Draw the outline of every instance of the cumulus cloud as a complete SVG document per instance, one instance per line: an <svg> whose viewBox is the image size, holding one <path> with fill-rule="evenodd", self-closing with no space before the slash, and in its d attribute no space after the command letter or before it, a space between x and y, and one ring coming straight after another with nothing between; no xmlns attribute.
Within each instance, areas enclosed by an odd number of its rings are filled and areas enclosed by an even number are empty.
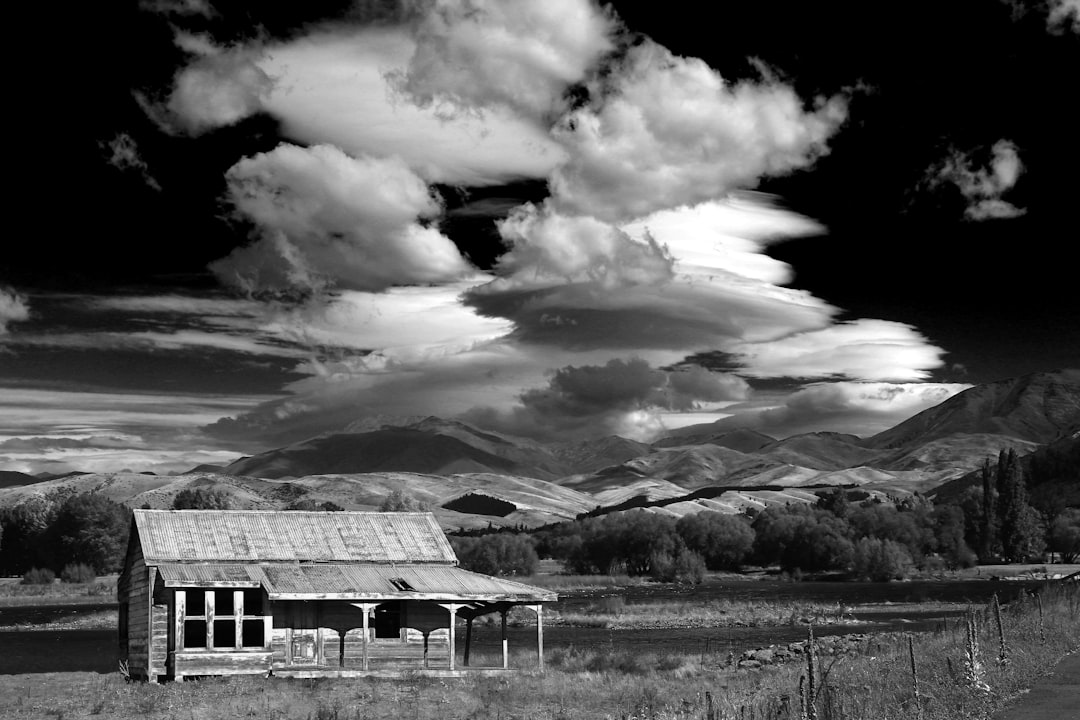
<svg viewBox="0 0 1080 720"><path fill-rule="evenodd" d="M488 407L477 407L466 413L463 418L478 425L513 434L548 439L564 439L615 434L638 439L648 439L662 429L660 410L692 410L699 401L744 399L750 390L745 381L735 376L711 372L699 367L671 372L655 369L642 359L633 358L629 360L614 359L601 366L562 367L553 373L546 387L527 390L519 396L519 404L505 410Z"/></svg>
<svg viewBox="0 0 1080 720"><path fill-rule="evenodd" d="M398 158L350 157L334 146L299 147L283 143L272 151L241 160L227 172L228 197L240 213L253 221L260 230L260 238L210 266L223 282L248 290L323 289L330 286L378 292L396 284L450 282L475 272L450 239L419 221L440 215L443 206L427 185Z"/></svg>
<svg viewBox="0 0 1080 720"><path fill-rule="evenodd" d="M404 70L418 47L404 28L341 28L321 31L269 48L260 66L278 81L263 108L281 121L285 133L301 142L311 144L326 143L336 145L352 155L400 156L422 177L431 182L473 186L497 184L520 178L544 178L565 157L563 149L547 133L547 125L498 105L480 113L459 113L449 118L434 105L419 106L391 88L386 78Z"/></svg>
<svg viewBox="0 0 1080 720"><path fill-rule="evenodd" d="M552 0L540 3L529 0L437 0L426 5L424 14L412 31L417 46L405 70L392 74L396 88L421 106L439 105L450 112L503 106L525 116L541 119L560 114L567 106L564 96L569 86L582 82L601 57L615 48L611 40L618 23L592 0Z"/></svg>
<svg viewBox="0 0 1080 720"><path fill-rule="evenodd" d="M753 377L792 377L807 378L842 377L861 380L919 380L927 378L929 370L942 366L945 351L931 344L926 337L909 325L892 321L861 319L839 323L819 330L798 333L768 342L735 344L727 348L745 367L744 373Z"/></svg>
<svg viewBox="0 0 1080 720"><path fill-rule="evenodd" d="M569 159L550 176L550 187L559 208L612 221L627 221L660 210L716 199L735 189L754 187L763 176L784 174L809 165L828 150L826 142L847 116L843 98L818 99L809 111L792 88L772 80L727 82L701 59L677 57L665 48L647 40L629 50L623 60L610 73L603 87L594 87L591 103L564 116L552 133L566 148Z"/></svg>
<svg viewBox="0 0 1080 720"><path fill-rule="evenodd" d="M1080 33L1080 0L1050 0L1050 10L1047 20L1049 30L1054 34L1070 31L1074 33Z"/></svg>
<svg viewBox="0 0 1080 720"><path fill-rule="evenodd" d="M169 124L189 134L197 135L219 127L235 124L259 111L274 85L274 79L258 64L263 54L260 48L239 46L232 48L220 48L204 37L180 34L176 37L179 46L198 57L176 74L172 91L166 103Z"/></svg>
<svg viewBox="0 0 1080 720"><path fill-rule="evenodd" d="M14 290L0 286L0 335L8 334L8 323L24 321L30 318L29 306L25 297Z"/></svg>
<svg viewBox="0 0 1080 720"><path fill-rule="evenodd" d="M927 183L932 187L948 184L956 186L968 204L964 214L967 218L975 221L1016 217L1024 214L1026 210L1015 206L1001 197L1015 185L1024 169L1016 146L1010 141L1003 139L992 145L988 167L977 167L976 152L965 153L956 151L939 165L931 168Z"/></svg>
<svg viewBox="0 0 1080 720"><path fill-rule="evenodd" d="M725 410L732 415L716 422L715 427L719 430L742 428L752 428L775 437L785 437L805 432L824 431L844 432L866 437L888 429L919 412L934 406L971 386L967 384L847 382L814 383L783 398L767 399L763 398L752 404L731 406Z"/></svg>
<svg viewBox="0 0 1080 720"><path fill-rule="evenodd" d="M498 261L502 285L537 286L583 281L596 283L606 288L628 285L659 283L673 278L673 258L647 234L640 240L635 240L618 228L588 216L562 216L546 202L540 207L529 204L520 207L498 225L500 233L510 248Z"/></svg>

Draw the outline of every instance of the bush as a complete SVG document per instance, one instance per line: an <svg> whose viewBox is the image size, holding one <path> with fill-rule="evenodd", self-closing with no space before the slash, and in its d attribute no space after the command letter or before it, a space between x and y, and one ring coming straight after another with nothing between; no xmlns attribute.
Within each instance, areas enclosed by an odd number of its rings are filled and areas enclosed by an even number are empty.
<svg viewBox="0 0 1080 720"><path fill-rule="evenodd" d="M427 504L417 499L411 495L400 490L395 490L385 497L379 508L379 512L424 512L430 509Z"/></svg>
<svg viewBox="0 0 1080 720"><path fill-rule="evenodd" d="M449 539L462 567L472 571L492 575L530 575L535 573L539 561L532 542L527 536L506 533L496 533L473 538L451 536Z"/></svg>
<svg viewBox="0 0 1080 720"><path fill-rule="evenodd" d="M676 530L688 548L702 556L707 567L714 570L727 569L737 571L752 549L754 540L754 532L744 517L709 511L683 516L676 522Z"/></svg>
<svg viewBox="0 0 1080 720"><path fill-rule="evenodd" d="M862 538L855 547L853 561L853 572L858 577L881 582L909 577L913 564L910 554L904 546L894 541L874 538Z"/></svg>
<svg viewBox="0 0 1080 720"><path fill-rule="evenodd" d="M200 487L198 488L186 488L177 493L173 500L172 509L177 510L199 509L214 510L230 510L232 505L230 496L222 490Z"/></svg>
<svg viewBox="0 0 1080 720"><path fill-rule="evenodd" d="M67 564L63 569L61 573L61 579L63 583L81 584L85 584L94 582L97 576L93 567L83 563L78 563L74 564Z"/></svg>
<svg viewBox="0 0 1080 720"><path fill-rule="evenodd" d="M706 564L700 554L684 547L676 548L674 553L662 552L654 553L651 560L651 576L658 581L694 584L699 584L703 581Z"/></svg>
<svg viewBox="0 0 1080 720"><path fill-rule="evenodd" d="M55 573L51 570L47 568L33 568L25 572L20 583L24 585L45 585L52 584L55 580Z"/></svg>

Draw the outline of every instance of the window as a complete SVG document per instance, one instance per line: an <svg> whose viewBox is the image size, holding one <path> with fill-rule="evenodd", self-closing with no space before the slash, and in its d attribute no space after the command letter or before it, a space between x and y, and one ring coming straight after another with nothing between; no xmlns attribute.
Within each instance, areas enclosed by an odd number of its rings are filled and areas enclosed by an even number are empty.
<svg viewBox="0 0 1080 720"><path fill-rule="evenodd" d="M264 648L267 640L266 625L267 618L263 614L263 598L261 589L223 589L209 590L191 588L176 591L176 605L183 604L183 649L211 648L219 649Z"/></svg>
<svg viewBox="0 0 1080 720"><path fill-rule="evenodd" d="M376 607L374 613L375 639L399 639L401 627L400 619L401 613L401 603L397 601L385 603Z"/></svg>

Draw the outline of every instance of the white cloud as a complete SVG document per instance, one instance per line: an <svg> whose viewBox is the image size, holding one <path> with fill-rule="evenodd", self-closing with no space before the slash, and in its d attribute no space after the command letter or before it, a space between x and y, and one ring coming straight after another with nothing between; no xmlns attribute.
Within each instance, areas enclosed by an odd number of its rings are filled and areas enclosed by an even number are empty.
<svg viewBox="0 0 1080 720"><path fill-rule="evenodd" d="M743 406L735 405L724 410L732 415L717 422L716 429L752 428L764 433L781 438L805 432L828 431L849 433L865 437L888 429L922 411L931 408L971 386L967 384L850 382L828 382L809 385L785 397L769 399L762 397Z"/></svg>
<svg viewBox="0 0 1080 720"><path fill-rule="evenodd" d="M976 168L975 152L964 153L956 151L938 166L931 168L928 180L931 187L947 183L956 186L969 204L964 213L971 220L978 220L1009 218L1023 215L1026 211L1002 199L1001 196L1015 185L1024 169L1016 146L1010 141L1002 139L993 145L988 167Z"/></svg>
<svg viewBox="0 0 1080 720"><path fill-rule="evenodd" d="M1050 12L1047 19L1048 29L1055 34L1070 30L1074 33L1080 33L1080 0L1050 0Z"/></svg>
<svg viewBox="0 0 1080 720"><path fill-rule="evenodd" d="M165 14L173 14L181 16L199 15L205 17L212 17L215 13L211 4L205 0L141 0L139 4L143 10Z"/></svg>
<svg viewBox="0 0 1080 720"><path fill-rule="evenodd" d="M0 336L8 333L8 323L26 321L30 316L29 306L25 297L13 290L0 287Z"/></svg>
<svg viewBox="0 0 1080 720"><path fill-rule="evenodd" d="M238 47L225 49L219 48L203 38L181 34L177 38L178 44L186 50L201 56L177 73L166 107L174 123L189 134L196 135L220 127L234 124L258 112L274 86L274 80L258 65L262 52L257 48Z"/></svg>
<svg viewBox="0 0 1080 720"><path fill-rule="evenodd" d="M634 239L620 229L591 217L561 215L547 203L539 207L529 204L520 207L499 224L500 234L511 249L499 259L498 268L505 285L540 287L579 281L589 281L606 288L628 285L659 283L671 279L673 260L666 251L645 234L640 240Z"/></svg>
<svg viewBox="0 0 1080 720"><path fill-rule="evenodd" d="M566 109L564 94L569 87L584 80L602 56L614 48L611 38L616 29L616 20L592 0L438 0L427 5L423 16L413 29L416 48L405 71L395 74L395 85L419 105L468 112L481 108L507 107L521 115L541 120L560 114Z"/></svg>
<svg viewBox="0 0 1080 720"><path fill-rule="evenodd" d="M306 148L283 144L272 151L241 160L227 172L230 201L259 227L263 235L252 244L239 249L210 267L223 282L248 290L322 289L329 286L363 290L383 290L396 284L450 282L477 272L463 258L452 241L433 228L422 225L420 221L441 214L441 203L426 184L398 158L350 157L337 148L324 145Z"/></svg>
<svg viewBox="0 0 1080 720"><path fill-rule="evenodd" d="M587 216L563 216L546 204L540 208L525 207L502 224L501 231L511 247L496 270L501 276L466 293L464 300L485 315L510 319L516 324L515 337L523 341L574 349L679 350L687 352L725 348L735 342L775 340L789 334L826 327L837 309L806 292L779 286L793 277L789 266L764 255L765 246L782 238L821 230L819 225L799 215L775 207L756 195L743 195L726 200L658 212L620 228Z"/></svg>
<svg viewBox="0 0 1080 720"><path fill-rule="evenodd" d="M496 107L479 114L460 113L448 118L433 107L420 107L394 93L385 76L404 70L417 47L403 28L325 30L270 49L260 66L279 81L264 103L264 109L282 121L285 133L304 143L330 143L353 155L399 156L427 181L463 185L489 185L524 177L544 178L566 155L548 135L546 125L518 116L509 109Z"/></svg>
<svg viewBox="0 0 1080 720"><path fill-rule="evenodd" d="M108 160L109 164L122 171L133 171L139 173L145 183L154 190L161 191L161 186L150 173L148 164L140 156L137 143L128 133L118 133L114 138L104 145L110 153Z"/></svg>
<svg viewBox="0 0 1080 720"><path fill-rule="evenodd" d="M279 309L260 329L276 337L291 339L299 345L339 347L376 350L379 358L393 358L398 361L416 362L461 353L505 335L513 329L505 320L481 317L458 302L457 297L466 284L444 286L410 287L392 288L382 293L342 292L326 298L314 299L300 306ZM369 365L374 359L361 360Z"/></svg>
<svg viewBox="0 0 1080 720"><path fill-rule="evenodd" d="M814 220L777 206L774 198L763 193L742 191L734 193L723 199L657 212L622 226L623 230L633 238L641 240L648 236L667 250L676 260L676 268L679 273L700 277L707 277L717 274L735 275L770 285L784 285L795 277L791 265L767 256L764 251L767 246L795 237L825 233L825 228Z"/></svg>
<svg viewBox="0 0 1080 720"><path fill-rule="evenodd" d="M942 366L945 351L930 344L926 337L907 324L884 320L860 319L840 323L818 330L798 333L768 342L734 344L725 349L745 365L744 374L754 377L797 377L802 378L841 377L869 381L882 380L909 381L926 379L929 370Z"/></svg>
<svg viewBox="0 0 1080 720"><path fill-rule="evenodd" d="M656 211L716 199L735 189L755 186L763 176L784 174L809 165L827 151L826 142L846 117L846 103L841 98L819 99L809 112L792 88L771 80L729 83L700 59L678 57L650 40L632 48L601 86L594 87L592 103L563 117L552 134L565 146L570 159L553 172L550 183L557 207L611 221L628 221Z"/></svg>

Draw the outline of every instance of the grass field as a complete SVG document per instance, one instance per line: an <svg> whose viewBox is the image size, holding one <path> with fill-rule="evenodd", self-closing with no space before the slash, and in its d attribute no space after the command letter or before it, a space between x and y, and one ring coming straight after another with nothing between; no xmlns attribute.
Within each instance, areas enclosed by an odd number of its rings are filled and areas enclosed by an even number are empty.
<svg viewBox="0 0 1080 720"><path fill-rule="evenodd" d="M964 623L951 624L948 630L911 636L894 634L872 637L854 655L818 656L812 670L801 660L754 670L739 669L720 657L688 652L623 652L600 649L559 648L548 655L548 673L439 679L408 672L401 680L295 680L249 677L151 685L125 682L119 673L50 673L0 676L0 718L160 718L167 720L252 718L330 720L400 719L431 720L578 720L608 718L623 720L754 720L761 717L788 720L804 717L801 698L808 696L813 676L815 716L821 720L892 719L959 720L982 718L1035 681L1067 653L1080 649L1080 589L1075 584L1050 586L1040 595L1003 607L1000 635L992 608L979 609L977 632L970 636ZM512 664L529 665L525 652ZM1003 637L1005 663L1000 662Z"/></svg>

